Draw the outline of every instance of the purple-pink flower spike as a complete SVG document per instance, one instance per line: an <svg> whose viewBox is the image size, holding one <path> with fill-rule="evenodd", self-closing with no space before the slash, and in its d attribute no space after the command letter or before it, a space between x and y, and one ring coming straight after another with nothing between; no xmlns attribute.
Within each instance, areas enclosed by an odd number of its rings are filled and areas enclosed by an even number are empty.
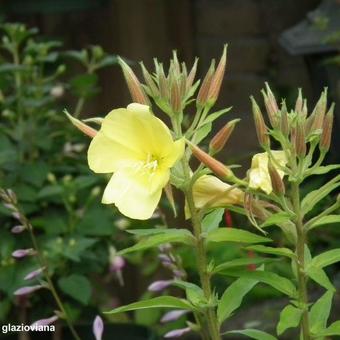
<svg viewBox="0 0 340 340"><path fill-rule="evenodd" d="M188 313L188 311L186 310L173 310L164 314L160 321L163 323L175 321L184 315Z"/></svg>
<svg viewBox="0 0 340 340"><path fill-rule="evenodd" d="M49 325L53 323L57 320L58 320L58 316L55 315L49 318L43 319L41 319L36 321L30 326L45 326Z"/></svg>
<svg viewBox="0 0 340 340"><path fill-rule="evenodd" d="M96 340L101 340L104 328L104 324L102 319L98 314L94 320L93 325L93 333L95 337Z"/></svg>
<svg viewBox="0 0 340 340"><path fill-rule="evenodd" d="M163 290L169 286L173 283L173 280L161 280L153 282L150 286L149 284L148 290L154 292L158 292Z"/></svg>
<svg viewBox="0 0 340 340"><path fill-rule="evenodd" d="M44 287L41 285L37 285L35 286L28 286L20 288L14 292L14 295L17 296L27 295L32 293Z"/></svg>
<svg viewBox="0 0 340 340"><path fill-rule="evenodd" d="M173 330L169 332L164 335L164 338L177 338L182 336L187 333L191 331L190 327L187 327L185 328Z"/></svg>

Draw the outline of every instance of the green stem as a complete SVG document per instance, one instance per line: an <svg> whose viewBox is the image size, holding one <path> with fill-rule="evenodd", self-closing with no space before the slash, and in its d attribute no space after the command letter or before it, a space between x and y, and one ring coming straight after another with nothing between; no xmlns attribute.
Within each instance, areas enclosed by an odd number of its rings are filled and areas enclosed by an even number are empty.
<svg viewBox="0 0 340 340"><path fill-rule="evenodd" d="M295 181L292 185L292 201L294 210L296 215L295 222L297 234L297 242L296 246L297 262L298 289L299 295L299 302L302 309L303 307L303 312L301 321L300 326L303 340L311 340L309 321L308 308L308 298L307 283L307 279L305 271L305 246L307 243L306 231L304 230L303 219L303 215L301 211L300 198L299 183Z"/></svg>

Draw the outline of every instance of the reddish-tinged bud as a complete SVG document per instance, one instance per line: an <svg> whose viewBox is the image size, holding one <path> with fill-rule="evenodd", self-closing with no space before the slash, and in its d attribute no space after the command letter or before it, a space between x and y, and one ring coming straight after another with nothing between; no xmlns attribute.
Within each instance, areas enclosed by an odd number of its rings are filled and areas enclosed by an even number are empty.
<svg viewBox="0 0 340 340"><path fill-rule="evenodd" d="M322 93L314 109L312 114L313 120L312 120L310 132L314 132L316 130L322 129L323 127L323 123L327 107L327 87Z"/></svg>
<svg viewBox="0 0 340 340"><path fill-rule="evenodd" d="M239 119L234 119L226 124L224 127L222 127L212 139L209 145L210 148L213 153L216 153L222 150L228 141L234 129L236 124L241 120Z"/></svg>
<svg viewBox="0 0 340 340"><path fill-rule="evenodd" d="M255 125L257 135L258 139L259 142L262 147L269 147L270 143L270 141L269 137L267 133L267 127L264 121L261 111L254 98L252 96L250 97L252 104L252 108Z"/></svg>
<svg viewBox="0 0 340 340"><path fill-rule="evenodd" d="M295 144L294 142L295 147L295 151L297 156L300 157L304 157L306 153L306 147L305 128L304 123L300 120L298 120L297 123L295 134Z"/></svg>
<svg viewBox="0 0 340 340"><path fill-rule="evenodd" d="M203 81L201 84L197 97L196 101L198 106L205 106L207 102L209 91L211 83L215 69L215 62L213 59L212 61L208 71L207 72Z"/></svg>
<svg viewBox="0 0 340 340"><path fill-rule="evenodd" d="M167 79L164 72L163 66L161 63L158 68L158 79L160 94L163 99L168 99L169 95L169 88Z"/></svg>
<svg viewBox="0 0 340 340"><path fill-rule="evenodd" d="M190 145L193 155L210 169L214 173L219 177L224 179L229 177L233 175L232 171L226 166L222 163L220 162L198 147L190 143Z"/></svg>
<svg viewBox="0 0 340 340"><path fill-rule="evenodd" d="M190 71L188 77L187 75L186 88L186 92L188 92L193 84L196 74L197 68L198 58L195 58L195 61L191 70Z"/></svg>
<svg viewBox="0 0 340 340"><path fill-rule="evenodd" d="M283 195L285 194L285 187L283 182L279 174L276 169L270 161L268 163L268 170L270 177L273 190L276 194Z"/></svg>
<svg viewBox="0 0 340 340"><path fill-rule="evenodd" d="M98 131L89 126L78 119L72 116L66 111L64 111L64 112L73 125L76 127L85 134L92 138L96 135Z"/></svg>
<svg viewBox="0 0 340 340"><path fill-rule="evenodd" d="M124 77L128 86L129 91L133 102L142 104L146 105L150 105L149 101L146 95L145 94L140 82L130 67L120 58L118 58L118 61L122 69Z"/></svg>
<svg viewBox="0 0 340 340"><path fill-rule="evenodd" d="M321 138L319 146L321 151L323 152L327 152L329 150L331 142L332 133L334 116L334 108L335 104L333 103L330 108L325 117L323 124L323 126Z"/></svg>
<svg viewBox="0 0 340 340"><path fill-rule="evenodd" d="M301 88L299 88L298 91L298 95L295 106L295 112L299 114L301 114L303 109L303 100Z"/></svg>
<svg viewBox="0 0 340 340"><path fill-rule="evenodd" d="M178 82L176 80L172 82L170 97L170 102L172 109L174 113L179 113L181 110L181 101L180 90Z"/></svg>
<svg viewBox="0 0 340 340"><path fill-rule="evenodd" d="M223 52L221 58L214 74L212 78L211 83L209 90L208 96L208 100L211 105L213 105L217 99L218 98L221 87L224 77L227 58L227 45L224 45Z"/></svg>
<svg viewBox="0 0 340 340"><path fill-rule="evenodd" d="M147 85L151 95L155 97L158 97L159 95L159 91L157 87L155 82L150 74L147 70L142 62L140 63L142 70L143 75L146 85Z"/></svg>
<svg viewBox="0 0 340 340"><path fill-rule="evenodd" d="M278 107L276 100L267 82L266 84L265 82L267 93L263 90L261 91L263 95L266 108L268 115L268 117L273 128L277 127L279 122L277 114L279 110Z"/></svg>

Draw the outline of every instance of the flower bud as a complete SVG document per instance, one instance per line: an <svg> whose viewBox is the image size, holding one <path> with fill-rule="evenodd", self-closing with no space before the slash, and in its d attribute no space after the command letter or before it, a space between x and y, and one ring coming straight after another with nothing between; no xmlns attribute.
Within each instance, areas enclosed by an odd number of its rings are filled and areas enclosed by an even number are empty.
<svg viewBox="0 0 340 340"><path fill-rule="evenodd" d="M289 132L289 125L288 114L286 104L284 100L282 103L281 110L281 114L280 129L282 133L284 136L288 136Z"/></svg>
<svg viewBox="0 0 340 340"><path fill-rule="evenodd" d="M216 153L222 150L228 141L234 129L236 124L241 120L239 119L234 119L226 124L224 127L222 127L212 139L209 145L210 150L214 153Z"/></svg>
<svg viewBox="0 0 340 340"><path fill-rule="evenodd" d="M159 280L154 282L148 287L148 291L153 292L159 292L165 289L171 285L173 284L173 280Z"/></svg>
<svg viewBox="0 0 340 340"><path fill-rule="evenodd" d="M321 138L319 146L321 151L323 152L327 152L329 150L331 142L332 133L334 116L334 108L335 104L333 103L330 108L325 117L323 124L323 126Z"/></svg>
<svg viewBox="0 0 340 340"><path fill-rule="evenodd" d="M303 100L301 88L299 88L298 91L298 95L295 106L295 111L297 114L301 114L303 109Z"/></svg>
<svg viewBox="0 0 340 340"><path fill-rule="evenodd" d="M265 104L268 115L269 121L273 128L277 127L278 123L278 119L277 114L279 110L275 97L273 93L268 84L269 83L266 83L266 87L267 93L263 90L261 91L264 99L264 104Z"/></svg>
<svg viewBox="0 0 340 340"><path fill-rule="evenodd" d="M158 79L160 94L163 99L168 99L170 91L169 88L168 82L164 72L163 66L164 65L160 64L158 70Z"/></svg>
<svg viewBox="0 0 340 340"><path fill-rule="evenodd" d="M27 274L24 278L24 280L31 280L39 276L40 276L40 275L45 269L45 267L41 267L43 268L38 268L38 269Z"/></svg>
<svg viewBox="0 0 340 340"><path fill-rule="evenodd" d="M164 336L164 338L177 338L181 337L185 334L191 331L191 328L189 327L185 327L187 328L178 329L167 332Z"/></svg>
<svg viewBox="0 0 340 340"><path fill-rule="evenodd" d="M175 321L179 319L181 317L189 312L190 311L184 310L173 310L164 314L160 321L161 323L165 323Z"/></svg>
<svg viewBox="0 0 340 340"><path fill-rule="evenodd" d="M19 259L27 256L31 256L36 254L35 250L33 248L29 248L27 249L19 249L15 251L12 253L12 257Z"/></svg>
<svg viewBox="0 0 340 340"><path fill-rule="evenodd" d="M124 267L126 263L124 258L121 256L117 256L117 255L111 260L110 269L113 272L117 272L121 271Z"/></svg>
<svg viewBox="0 0 340 340"><path fill-rule="evenodd" d="M35 286L29 286L20 288L14 292L14 295L17 296L28 295L44 287L41 285L37 285Z"/></svg>
<svg viewBox="0 0 340 340"><path fill-rule="evenodd" d="M196 74L197 68L198 58L195 58L195 61L191 70L190 71L188 77L187 75L186 86L186 92L188 92L193 84Z"/></svg>
<svg viewBox="0 0 340 340"><path fill-rule="evenodd" d="M140 64L141 66L143 75L145 82L149 89L150 93L153 97L159 97L159 91L157 87L155 82L150 74L147 70L142 62Z"/></svg>
<svg viewBox="0 0 340 340"><path fill-rule="evenodd" d="M284 195L285 193L285 187L283 181L280 176L276 169L273 165L271 161L269 161L268 164L268 171L270 176L273 192L280 195Z"/></svg>
<svg viewBox="0 0 340 340"><path fill-rule="evenodd" d="M214 74L211 81L210 88L209 86L208 100L211 106L214 104L218 97L224 77L226 64L227 56L226 58L227 49L227 45L224 45L223 52L221 58Z"/></svg>
<svg viewBox="0 0 340 340"><path fill-rule="evenodd" d="M58 320L59 317L55 315L49 318L43 319L41 319L39 320L34 322L31 326L32 327L45 326L53 324L54 322Z"/></svg>
<svg viewBox="0 0 340 340"><path fill-rule="evenodd" d="M179 113L181 110L181 101L180 90L178 82L175 80L174 80L171 87L170 98L170 102L172 109L174 113Z"/></svg>
<svg viewBox="0 0 340 340"><path fill-rule="evenodd" d="M305 131L305 127L302 121L298 119L297 123L295 135L294 144L296 155L299 157L304 157L306 153L306 146Z"/></svg>
<svg viewBox="0 0 340 340"><path fill-rule="evenodd" d="M232 171L226 166L224 164L220 162L198 147L190 143L190 145L193 155L210 169L214 173L219 177L222 178L227 178L233 175Z"/></svg>
<svg viewBox="0 0 340 340"><path fill-rule="evenodd" d="M215 68L215 62L213 59L208 70L201 84L197 97L196 102L197 102L197 106L202 107L206 105L207 103L208 96L211 83L214 74Z"/></svg>
<svg viewBox="0 0 340 340"><path fill-rule="evenodd" d="M102 319L98 314L94 320L93 325L93 333L95 337L96 340L101 340L102 338L103 333L104 329L104 324Z"/></svg>
<svg viewBox="0 0 340 340"><path fill-rule="evenodd" d="M98 131L96 130L84 123L80 120L72 116L66 111L64 111L64 112L73 125L75 126L81 131L85 134L92 138L96 135Z"/></svg>
<svg viewBox="0 0 340 340"><path fill-rule="evenodd" d="M250 97L252 104L252 108L255 125L257 135L258 139L259 142L262 147L269 147L270 143L270 141L269 137L267 133L267 127L264 121L263 116L258 105L257 104L254 98L252 96Z"/></svg>
<svg viewBox="0 0 340 340"><path fill-rule="evenodd" d="M119 56L118 61L122 69L131 97L133 101L133 102L146 105L149 105L149 101L138 79L130 67L129 67Z"/></svg>
<svg viewBox="0 0 340 340"><path fill-rule="evenodd" d="M314 109L311 118L311 122L310 133L314 132L315 130L319 130L323 128L324 117L325 117L327 106L327 87L322 93Z"/></svg>
<svg viewBox="0 0 340 340"><path fill-rule="evenodd" d="M18 225L14 226L11 230L12 233L14 234L18 234L23 232L26 228L25 226L21 225Z"/></svg>

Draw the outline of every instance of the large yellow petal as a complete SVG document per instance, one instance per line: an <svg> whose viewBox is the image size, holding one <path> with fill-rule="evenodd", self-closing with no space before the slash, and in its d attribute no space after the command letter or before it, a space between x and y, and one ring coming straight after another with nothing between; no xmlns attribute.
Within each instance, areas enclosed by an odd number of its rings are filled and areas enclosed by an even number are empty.
<svg viewBox="0 0 340 340"><path fill-rule="evenodd" d="M131 168L123 168L123 169L116 171L111 178L103 194L102 203L109 204L115 204L121 213L130 218L144 220L150 218L158 205L162 191L162 186L156 188L154 182L152 182L153 190L151 190L150 175L139 171L137 172Z"/></svg>
<svg viewBox="0 0 340 340"><path fill-rule="evenodd" d="M256 169L251 169L249 172L249 187L255 189L261 189L269 195L272 191L272 186L270 177L268 171L261 168L254 168Z"/></svg>
<svg viewBox="0 0 340 340"><path fill-rule="evenodd" d="M185 140L186 139L182 138L173 143L172 147L168 154L164 157L164 160L162 164L167 167L172 167L176 162L182 158L185 150Z"/></svg>

